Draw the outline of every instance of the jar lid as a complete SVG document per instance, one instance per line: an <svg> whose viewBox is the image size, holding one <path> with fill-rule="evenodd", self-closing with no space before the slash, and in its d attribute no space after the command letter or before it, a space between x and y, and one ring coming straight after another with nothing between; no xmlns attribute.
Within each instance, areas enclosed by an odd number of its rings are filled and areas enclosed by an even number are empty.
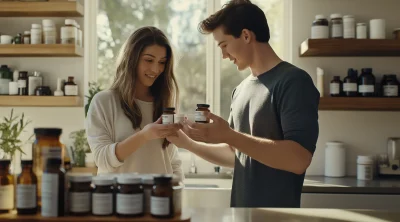
<svg viewBox="0 0 400 222"><path fill-rule="evenodd" d="M154 183L154 175L146 174L147 175L142 175L142 183L146 185L153 185Z"/></svg>
<svg viewBox="0 0 400 222"><path fill-rule="evenodd" d="M322 19L326 19L326 16L321 14L322 15L316 15L315 17L317 20Z"/></svg>
<svg viewBox="0 0 400 222"><path fill-rule="evenodd" d="M208 108L211 106L208 104L197 104L198 109L199 108L203 107L204 108Z"/></svg>
<svg viewBox="0 0 400 222"><path fill-rule="evenodd" d="M62 164L62 160L59 158L48 158L46 164L47 165L55 165L60 166Z"/></svg>
<svg viewBox="0 0 400 222"><path fill-rule="evenodd" d="M355 16L353 15L346 15L342 17L345 19L351 18L355 18Z"/></svg>
<svg viewBox="0 0 400 222"><path fill-rule="evenodd" d="M60 128L36 128L35 127L34 132L38 137L38 135L43 136L60 136L62 132L62 129Z"/></svg>
<svg viewBox="0 0 400 222"><path fill-rule="evenodd" d="M65 25L75 25L76 21L75 23L75 20L71 19L66 19L65 21Z"/></svg>
<svg viewBox="0 0 400 222"><path fill-rule="evenodd" d="M164 111L175 111L175 108L173 107L168 107L164 108Z"/></svg>
<svg viewBox="0 0 400 222"><path fill-rule="evenodd" d="M366 26L366 23L357 23L357 26Z"/></svg>
<svg viewBox="0 0 400 222"><path fill-rule="evenodd" d="M331 14L330 18L331 16L331 19L339 18L342 18L342 15L338 13L334 14Z"/></svg>
<svg viewBox="0 0 400 222"><path fill-rule="evenodd" d="M11 160L9 160L1 159L0 162L1 167L2 166L6 166L11 164Z"/></svg>
<svg viewBox="0 0 400 222"><path fill-rule="evenodd" d="M360 164L373 164L374 162L374 157L372 156L358 156L357 159L357 163Z"/></svg>
<svg viewBox="0 0 400 222"><path fill-rule="evenodd" d="M46 27L50 26L54 26L55 25L53 20L47 19L46 19L42 20L43 27L44 26L48 26Z"/></svg>
<svg viewBox="0 0 400 222"><path fill-rule="evenodd" d="M40 24L32 24L31 28L32 26L32 29L39 29L43 26Z"/></svg>
<svg viewBox="0 0 400 222"><path fill-rule="evenodd" d="M172 179L172 175L157 175L159 176L155 176L154 179L154 183L157 184L165 184L170 183Z"/></svg>
<svg viewBox="0 0 400 222"><path fill-rule="evenodd" d="M30 34L32 32L28 31L24 31L24 34Z"/></svg>
<svg viewBox="0 0 400 222"><path fill-rule="evenodd" d="M27 165L33 165L33 160L21 160L21 164L22 166Z"/></svg>
<svg viewBox="0 0 400 222"><path fill-rule="evenodd" d="M93 178L92 174L86 173L69 173L68 176L70 182L91 182L92 180L92 176Z"/></svg>
<svg viewBox="0 0 400 222"><path fill-rule="evenodd" d="M117 179L117 182L120 184L141 184L142 180L143 179L139 176L135 175L119 175Z"/></svg>
<svg viewBox="0 0 400 222"><path fill-rule="evenodd" d="M115 180L114 179L113 177L105 175L100 175L98 176L92 177L92 181L94 185L98 185L103 186L113 185Z"/></svg>
<svg viewBox="0 0 400 222"><path fill-rule="evenodd" d="M337 141L329 141L331 142L327 142L326 145L329 146L341 146L345 145L341 142Z"/></svg>

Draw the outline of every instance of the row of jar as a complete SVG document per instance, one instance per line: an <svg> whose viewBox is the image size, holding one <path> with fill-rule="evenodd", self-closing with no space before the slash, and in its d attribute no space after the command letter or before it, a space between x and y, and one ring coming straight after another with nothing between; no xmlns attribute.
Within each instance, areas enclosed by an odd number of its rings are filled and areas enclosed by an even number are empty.
<svg viewBox="0 0 400 222"><path fill-rule="evenodd" d="M16 194L16 208L19 215L31 215L40 212L43 217L80 216L92 215L99 216L107 216L116 215L122 217L139 217L150 214L154 217L161 218L170 218L181 213L181 197L183 186L178 177L169 175L112 174L94 176L87 174L66 173L61 165L61 159L55 158L49 158L46 162L46 166L41 177L41 186L40 190L37 188L38 180L32 169L33 164L31 160L27 161L22 161L22 173L17 177ZM13 176L8 173L10 162L9 160L0 160L0 177L2 178L0 186L0 212L7 213L14 209L14 189Z"/></svg>
<svg viewBox="0 0 400 222"><path fill-rule="evenodd" d="M330 17L330 23L325 15L316 15L315 19L312 24L311 35L311 39L327 39L331 38L338 39L344 38L345 39L368 39L367 23L356 23L355 16L351 15L331 14ZM369 39L386 39L386 21L383 19L373 19L369 21ZM400 28L393 30L393 38L400 39Z"/></svg>
<svg viewBox="0 0 400 222"><path fill-rule="evenodd" d="M57 89L52 93L49 86L43 85L43 78L42 74L38 71L34 71L30 73L30 75L28 71L20 71L16 70L12 71L7 65L0 65L0 95L26 95L47 96L51 95L58 96L78 96L78 87L74 80L73 76L68 77L68 82L61 78L58 78L57 83Z"/></svg>
<svg viewBox="0 0 400 222"><path fill-rule="evenodd" d="M193 122L202 123L209 123L210 121L208 114L210 111L209 109L210 105L208 104L197 104L197 107L193 117L191 114L179 114L175 113L175 108L173 107L165 107L163 111L161 123L164 124L169 124L178 123L182 122L185 118Z"/></svg>
<svg viewBox="0 0 400 222"><path fill-rule="evenodd" d="M399 82L396 75L394 74L383 75L380 83L377 83L375 76L372 72L372 68L362 68L360 77L358 75L358 71L353 69L348 69L348 75L342 81L339 76L334 76L332 81L330 83L330 95L334 97L346 96L347 97L355 97L359 96L366 97L399 97Z"/></svg>
<svg viewBox="0 0 400 222"><path fill-rule="evenodd" d="M60 41L57 41L58 34L56 26L53 20L48 19L44 19L41 24L32 24L30 30L20 33L15 36L5 35L1 35L0 40L0 44L55 44L59 43L64 44L74 44L83 47L83 33L79 25L75 20L71 19L65 19L65 25L60 28Z"/></svg>

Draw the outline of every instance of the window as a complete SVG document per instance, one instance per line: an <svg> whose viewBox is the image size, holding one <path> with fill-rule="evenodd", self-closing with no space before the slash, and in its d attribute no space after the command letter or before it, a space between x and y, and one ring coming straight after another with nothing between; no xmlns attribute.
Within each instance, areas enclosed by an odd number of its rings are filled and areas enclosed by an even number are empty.
<svg viewBox="0 0 400 222"><path fill-rule="evenodd" d="M221 5L225 4L228 0L114 0L98 0L98 10L96 14L97 28L97 62L97 73L95 77L97 81L106 87L111 86L115 73L115 60L122 44L135 29L142 26L155 26L161 29L167 36L174 47L175 59L175 72L180 90L180 111L184 113L194 112L197 103L210 102L212 111L227 119L229 115L231 92L250 72L247 70L239 73L234 65L228 59L220 62L221 58L218 48L212 37L200 34L197 29L200 21L207 17L209 13L219 9ZM265 12L269 23L271 35L270 44L282 58L284 47L283 41L284 0L253 0L252 2L260 6Z"/></svg>

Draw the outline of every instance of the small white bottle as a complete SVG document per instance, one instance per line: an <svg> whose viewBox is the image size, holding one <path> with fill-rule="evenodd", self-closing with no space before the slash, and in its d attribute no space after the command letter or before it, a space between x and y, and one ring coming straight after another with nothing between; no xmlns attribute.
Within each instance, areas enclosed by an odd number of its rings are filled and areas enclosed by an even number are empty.
<svg viewBox="0 0 400 222"><path fill-rule="evenodd" d="M357 159L357 179L360 180L372 180L374 175L374 160L372 156L358 156Z"/></svg>
<svg viewBox="0 0 400 222"><path fill-rule="evenodd" d="M357 23L357 29L356 27L357 32L356 30L357 34L357 39L367 39L367 27L366 23Z"/></svg>
<svg viewBox="0 0 400 222"><path fill-rule="evenodd" d="M54 96L64 96L64 92L62 90L62 86L63 80L60 78L58 78L57 81L57 88L54 92Z"/></svg>
<svg viewBox="0 0 400 222"><path fill-rule="evenodd" d="M355 20L355 17L352 15L345 15L343 18L343 23L344 31L343 36L344 34L344 39L352 39L356 38Z"/></svg>
<svg viewBox="0 0 400 222"><path fill-rule="evenodd" d="M32 24L31 33L31 44L42 44L42 26L39 24Z"/></svg>
<svg viewBox="0 0 400 222"><path fill-rule="evenodd" d="M42 21L43 27L43 40L44 44L56 44L56 38L57 34L55 25L53 20L47 19L46 19Z"/></svg>
<svg viewBox="0 0 400 222"><path fill-rule="evenodd" d="M35 89L40 86L42 86L43 82L43 78L40 76L40 72L36 71L34 71L33 76L29 76L28 79L28 95L35 95Z"/></svg>
<svg viewBox="0 0 400 222"><path fill-rule="evenodd" d="M66 19L65 22L65 26L61 27L61 44L75 44L77 32L77 30L75 26L75 20L71 19Z"/></svg>

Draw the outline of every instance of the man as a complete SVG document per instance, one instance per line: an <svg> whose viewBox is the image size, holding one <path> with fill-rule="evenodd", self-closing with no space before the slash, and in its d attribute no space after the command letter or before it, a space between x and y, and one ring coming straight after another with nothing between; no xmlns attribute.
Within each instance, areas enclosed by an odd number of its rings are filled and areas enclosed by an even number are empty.
<svg viewBox="0 0 400 222"><path fill-rule="evenodd" d="M234 167L234 174L231 198L231 207L300 207L300 198L305 172L311 162L319 132L318 115L319 94L310 77L306 72L280 59L268 43L270 36L269 29L265 15L260 8L249 1L239 0L228 2L222 9L200 23L199 29L204 33L211 33L222 51L223 58L231 60L237 66L238 70L251 69L252 74L238 85L233 91L229 123L214 114L208 114L213 123L208 124L192 123L188 121L184 124L184 133L180 132L178 137L168 137L167 139L178 146L183 147L209 161L222 166Z"/></svg>

